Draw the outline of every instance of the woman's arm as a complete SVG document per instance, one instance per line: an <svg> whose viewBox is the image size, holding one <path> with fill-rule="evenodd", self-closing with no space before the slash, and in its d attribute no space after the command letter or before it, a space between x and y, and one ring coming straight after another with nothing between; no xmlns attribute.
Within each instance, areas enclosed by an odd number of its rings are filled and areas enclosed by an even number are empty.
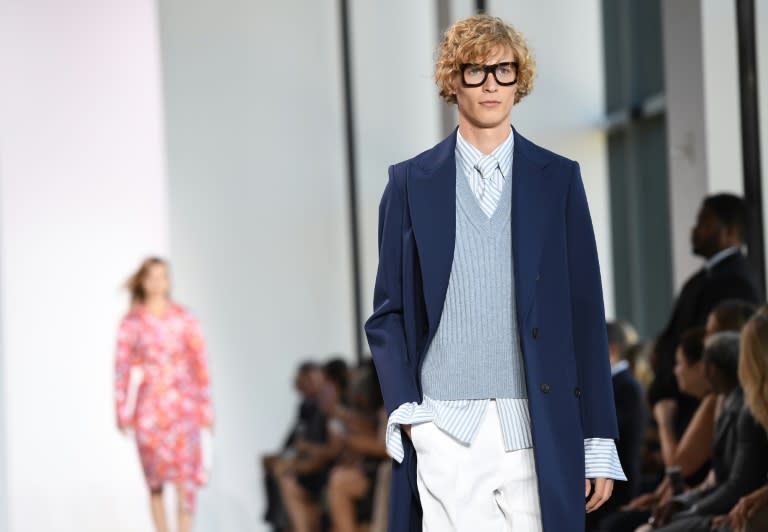
<svg viewBox="0 0 768 532"><path fill-rule="evenodd" d="M711 455L711 448L714 435L715 411L718 399L716 394L710 394L703 399L680 440L672 456L670 465L676 465L680 467L682 476L687 477L704 465Z"/></svg>

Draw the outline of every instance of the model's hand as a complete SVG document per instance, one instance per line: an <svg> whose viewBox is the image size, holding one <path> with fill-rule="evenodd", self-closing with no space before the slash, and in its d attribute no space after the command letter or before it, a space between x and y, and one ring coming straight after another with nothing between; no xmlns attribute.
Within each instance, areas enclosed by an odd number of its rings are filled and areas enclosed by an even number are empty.
<svg viewBox="0 0 768 532"><path fill-rule="evenodd" d="M411 436L411 431L412 425L408 424L410 425L401 425L401 428L405 433L408 437L410 440Z"/></svg>
<svg viewBox="0 0 768 532"><path fill-rule="evenodd" d="M586 512L590 513L601 507L611 496L614 482L613 479L602 478L595 479L594 489L591 496L587 502L586 507ZM585 496L589 495L591 484L590 479L585 479Z"/></svg>

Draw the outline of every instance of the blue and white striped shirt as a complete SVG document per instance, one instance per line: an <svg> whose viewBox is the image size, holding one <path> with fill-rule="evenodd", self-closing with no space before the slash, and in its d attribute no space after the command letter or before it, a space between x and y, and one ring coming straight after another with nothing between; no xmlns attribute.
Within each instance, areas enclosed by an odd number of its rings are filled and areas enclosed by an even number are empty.
<svg viewBox="0 0 768 532"><path fill-rule="evenodd" d="M478 431L490 399L445 401L431 399L425 395L422 404L406 403L397 408L389 417L386 434L386 445L389 453L397 462L403 462L404 452L399 425L405 425L432 422L442 430L464 444L469 445ZM499 413L505 449L511 451L533 447L530 425L530 417L527 399L495 398ZM617 453L615 443L612 439L590 438L584 440L586 478L611 478L626 481ZM475 167L483 154L468 142L457 131L456 157L457 165L461 166L478 201L487 213L495 208L482 205L483 200L487 202L488 194L481 198L481 177ZM498 162L496 179L511 180L514 137L511 131L509 135L492 153Z"/></svg>

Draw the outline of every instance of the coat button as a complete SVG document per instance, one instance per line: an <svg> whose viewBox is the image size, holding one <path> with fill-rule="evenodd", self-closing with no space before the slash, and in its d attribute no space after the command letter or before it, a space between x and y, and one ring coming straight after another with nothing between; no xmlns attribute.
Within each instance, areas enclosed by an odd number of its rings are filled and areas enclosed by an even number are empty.
<svg viewBox="0 0 768 532"><path fill-rule="evenodd" d="M576 398L581 397L582 393L581 389L578 387L576 387L574 391Z"/></svg>
<svg viewBox="0 0 768 532"><path fill-rule="evenodd" d="M545 383L541 385L541 391L546 394L550 392L550 386L547 384Z"/></svg>
<svg viewBox="0 0 768 532"><path fill-rule="evenodd" d="M534 339L538 338L539 333L539 329L537 328L533 328L532 333L532 335Z"/></svg>

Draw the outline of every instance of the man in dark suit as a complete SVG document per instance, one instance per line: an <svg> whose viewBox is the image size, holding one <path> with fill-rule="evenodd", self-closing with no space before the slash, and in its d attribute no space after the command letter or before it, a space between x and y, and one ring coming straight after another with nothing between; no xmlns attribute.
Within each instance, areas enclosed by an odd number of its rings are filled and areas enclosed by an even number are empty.
<svg viewBox="0 0 768 532"><path fill-rule="evenodd" d="M598 511L588 515L587 530L595 529L601 518L630 502L636 495L639 488L641 459L641 455L649 416L643 388L631 370L629 362L624 355L626 351L636 340L636 334L628 323L621 321L612 321L607 324L607 333L611 366L612 379L619 433L617 444L618 455L623 469L627 477L627 482L616 483L611 499Z"/></svg>
<svg viewBox="0 0 768 532"><path fill-rule="evenodd" d="M704 199L691 235L692 250L694 254L706 260L705 265L685 283L678 297L668 324L657 339L652 359L655 377L648 394L649 401L653 404L662 399L670 398L678 400L678 415L675 428L678 436L682 434L696 407L696 400L680 393L673 373L675 353L681 334L691 327L705 325L708 315L719 302L728 299L739 299L755 303L763 299L757 291L754 279L742 250L747 226L747 209L743 198L730 194L717 194Z"/></svg>
<svg viewBox="0 0 768 532"><path fill-rule="evenodd" d="M420 155L391 167L379 214L379 262L374 295L374 312L365 327L388 414L387 447L394 458L388 527L393 532L481 530L513 529L534 532L583 532L585 511L597 510L610 496L614 480L624 480L613 440L618 436L610 374L600 272L586 194L578 164L534 144L509 126L512 106L531 91L535 64L523 37L500 19L481 14L458 22L447 30L437 55L436 78L444 99L458 105L459 127L443 141Z"/></svg>

